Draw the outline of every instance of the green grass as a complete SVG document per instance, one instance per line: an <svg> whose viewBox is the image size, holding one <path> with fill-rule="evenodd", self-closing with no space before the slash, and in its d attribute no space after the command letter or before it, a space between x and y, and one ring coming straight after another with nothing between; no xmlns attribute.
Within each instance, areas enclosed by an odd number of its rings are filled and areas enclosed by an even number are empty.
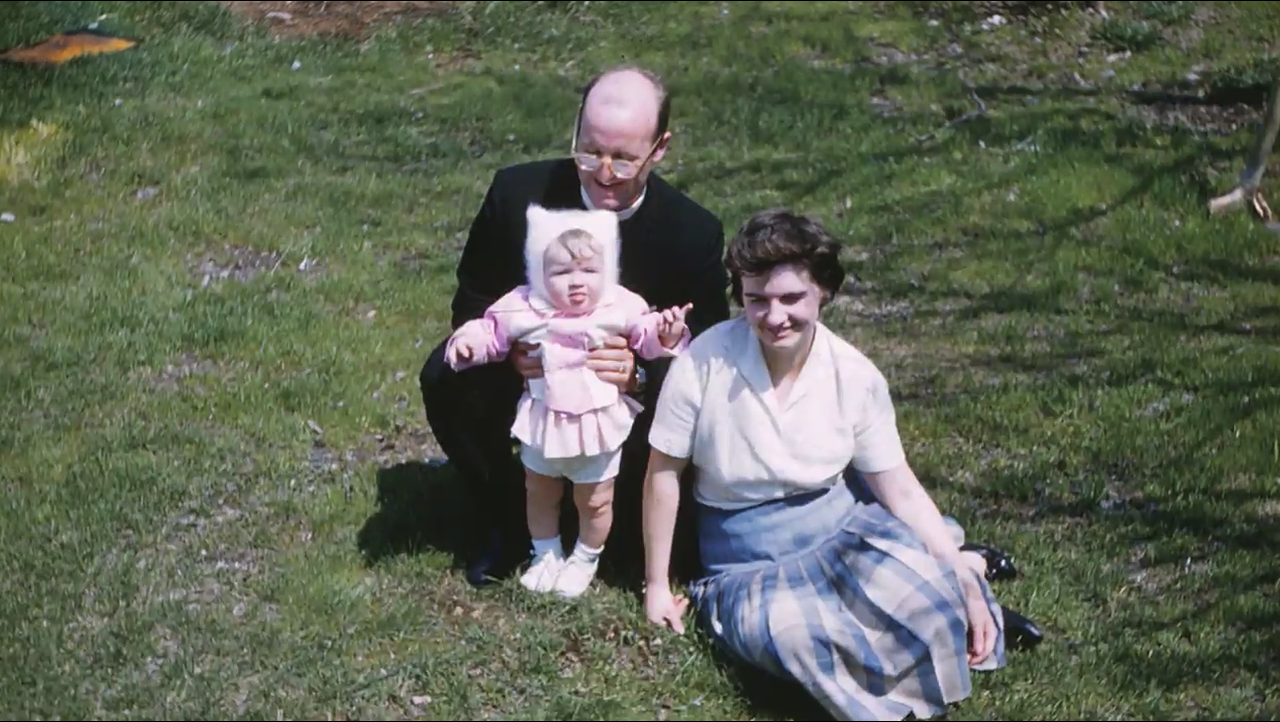
<svg viewBox="0 0 1280 722"><path fill-rule="evenodd" d="M0 67L0 210L17 219L0 225L0 491L0 712L19 718L468 719L794 719L813 712L781 691L727 671L697 635L675 638L648 627L633 595L607 587L574 607L528 599L512 587L474 592L451 567L453 478L417 464L434 450L420 410L416 371L446 328L453 263L491 172L507 163L565 152L578 86L600 66L633 59L669 75L675 92L675 143L662 171L734 228L754 210L781 203L819 216L845 237L857 289L834 306L829 320L879 363L895 387L903 434L919 474L972 537L1012 549L1027 578L997 588L1003 600L1043 624L1048 642L984 678L952 719L1275 719L1278 707L1280 463L1280 240L1242 214L1207 218L1206 199L1230 189L1258 117L1252 110L1138 102L1130 91L1248 93L1274 55L1280 11L1241 3L1110 3L1107 24L1063 3L478 3L361 41L273 39L207 3L19 2L5 11L0 47L25 43L107 14L102 27L145 38L136 50L50 68ZM987 113L945 128L947 121L977 107L971 88ZM978 24L996 11L1010 21L989 31Z"/></svg>

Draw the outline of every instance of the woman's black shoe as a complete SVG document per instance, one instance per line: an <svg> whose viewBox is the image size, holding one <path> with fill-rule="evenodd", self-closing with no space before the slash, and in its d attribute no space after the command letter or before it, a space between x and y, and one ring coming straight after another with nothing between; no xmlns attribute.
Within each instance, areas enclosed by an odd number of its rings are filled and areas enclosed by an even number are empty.
<svg viewBox="0 0 1280 722"><path fill-rule="evenodd" d="M1006 646L1015 649L1031 649L1043 642L1043 632L1031 621L1019 613L1006 607L1001 606L1003 616L1006 641Z"/></svg>
<svg viewBox="0 0 1280 722"><path fill-rule="evenodd" d="M1019 576L1019 572L1008 555L1003 551L987 545L976 543L966 543L960 547L961 551L972 551L982 556L986 562L986 579L990 582L1013 579Z"/></svg>

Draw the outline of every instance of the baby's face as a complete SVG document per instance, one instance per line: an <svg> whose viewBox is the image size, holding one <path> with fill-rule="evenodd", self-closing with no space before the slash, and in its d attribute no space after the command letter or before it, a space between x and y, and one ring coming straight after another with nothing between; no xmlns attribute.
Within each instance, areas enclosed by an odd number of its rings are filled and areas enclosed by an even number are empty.
<svg viewBox="0 0 1280 722"><path fill-rule="evenodd" d="M583 258L573 259L566 249L554 243L547 251L544 260L545 282L550 301L560 310L581 311L588 311L594 308L599 299L604 277L602 260L599 255Z"/></svg>

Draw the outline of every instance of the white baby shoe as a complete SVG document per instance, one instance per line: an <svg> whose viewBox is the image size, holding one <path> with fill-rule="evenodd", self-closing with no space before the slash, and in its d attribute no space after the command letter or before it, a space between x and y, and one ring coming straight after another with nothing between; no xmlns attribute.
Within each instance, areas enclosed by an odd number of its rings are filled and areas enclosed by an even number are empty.
<svg viewBox="0 0 1280 722"><path fill-rule="evenodd" d="M541 593L553 591L558 577L565 562L562 558L551 552L544 552L540 557L536 558L529 568L520 578L520 583L528 590Z"/></svg>
<svg viewBox="0 0 1280 722"><path fill-rule="evenodd" d="M588 560L577 554L573 554L563 563L559 574L555 582L555 591L562 597L572 599L583 595L589 588L596 575L598 566L598 560Z"/></svg>

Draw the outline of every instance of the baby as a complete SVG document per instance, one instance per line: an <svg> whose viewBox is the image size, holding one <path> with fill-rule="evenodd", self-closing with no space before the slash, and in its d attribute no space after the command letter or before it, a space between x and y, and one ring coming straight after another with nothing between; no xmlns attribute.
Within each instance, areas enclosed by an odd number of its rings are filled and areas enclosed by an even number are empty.
<svg viewBox="0 0 1280 722"><path fill-rule="evenodd" d="M691 334L683 321L692 305L651 312L646 300L619 284L619 232L616 214L607 211L549 210L533 203L527 210L526 265L528 282L495 301L482 317L458 327L446 346L446 361L456 370L505 359L514 344L521 341L538 346L544 376L531 380L519 403L511 433L521 442L521 459L526 469L527 519L533 544L531 565L520 581L527 589L574 598L586 592L596 574L598 559L611 528L614 479L619 470L622 447L642 406L599 377L586 366L587 354L610 336L626 337L637 354L646 359L675 356L689 344ZM570 479L581 524L574 552L566 558L558 531L563 479Z"/></svg>

